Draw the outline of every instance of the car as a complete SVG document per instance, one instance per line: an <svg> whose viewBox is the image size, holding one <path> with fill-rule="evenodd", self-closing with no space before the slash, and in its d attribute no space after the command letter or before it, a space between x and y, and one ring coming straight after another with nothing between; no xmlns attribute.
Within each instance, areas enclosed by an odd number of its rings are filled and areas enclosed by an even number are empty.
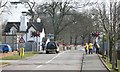
<svg viewBox="0 0 120 72"><path fill-rule="evenodd" d="M49 52L59 53L59 46L57 42L48 42L46 46L46 54L51 53Z"/></svg>
<svg viewBox="0 0 120 72"><path fill-rule="evenodd" d="M7 53L7 52L11 52L12 50L13 49L9 46L11 45L5 44L0 44L0 52Z"/></svg>

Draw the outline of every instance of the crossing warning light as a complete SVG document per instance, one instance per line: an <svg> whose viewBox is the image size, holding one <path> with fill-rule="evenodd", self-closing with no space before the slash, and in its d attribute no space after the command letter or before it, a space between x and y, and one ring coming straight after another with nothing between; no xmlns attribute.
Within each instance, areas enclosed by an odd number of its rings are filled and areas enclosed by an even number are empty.
<svg viewBox="0 0 120 72"><path fill-rule="evenodd" d="M94 37L98 37L100 34L100 32L92 32L92 36Z"/></svg>

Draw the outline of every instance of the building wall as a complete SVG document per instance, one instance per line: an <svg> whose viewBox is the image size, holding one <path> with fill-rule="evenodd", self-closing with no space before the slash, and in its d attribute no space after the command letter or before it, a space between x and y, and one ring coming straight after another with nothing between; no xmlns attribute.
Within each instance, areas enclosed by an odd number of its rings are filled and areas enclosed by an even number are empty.
<svg viewBox="0 0 120 72"><path fill-rule="evenodd" d="M25 41L25 42L33 40L31 41L35 41L35 38L33 37L31 37L31 31L34 32L32 31L37 31L32 27L31 27L28 32L29 33L26 33L23 37Z"/></svg>
<svg viewBox="0 0 120 72"><path fill-rule="evenodd" d="M40 43L40 50L42 50L42 40L45 36L45 34L44 27L42 31L40 34L40 39L39 37Z"/></svg>
<svg viewBox="0 0 120 72"><path fill-rule="evenodd" d="M40 37L31 37L31 32L36 31L33 27L29 28L28 34L27 32L23 37L25 41L27 44L26 45L30 44L26 42L31 41L37 42L35 43L34 44L38 43L37 44L38 48L38 50L42 50L42 45L41 47L42 43L42 40L45 36L44 28L40 34ZM28 47L27 45L26 47Z"/></svg>

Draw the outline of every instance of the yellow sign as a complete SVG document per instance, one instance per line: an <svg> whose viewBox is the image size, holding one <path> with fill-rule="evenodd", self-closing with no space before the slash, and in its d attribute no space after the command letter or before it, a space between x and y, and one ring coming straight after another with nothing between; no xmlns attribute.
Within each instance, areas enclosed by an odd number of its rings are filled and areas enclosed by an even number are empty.
<svg viewBox="0 0 120 72"><path fill-rule="evenodd" d="M24 48L20 48L20 55L21 57L24 56Z"/></svg>

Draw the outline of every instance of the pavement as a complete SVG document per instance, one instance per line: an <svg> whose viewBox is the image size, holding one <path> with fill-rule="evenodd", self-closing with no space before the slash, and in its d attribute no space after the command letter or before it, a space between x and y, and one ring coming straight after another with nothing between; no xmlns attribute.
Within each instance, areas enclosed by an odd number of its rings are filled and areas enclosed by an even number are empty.
<svg viewBox="0 0 120 72"><path fill-rule="evenodd" d="M83 64L81 65L83 65L81 69L82 69L82 72L110 72L105 66L100 58L98 54L92 53L94 54L84 54L83 59Z"/></svg>

